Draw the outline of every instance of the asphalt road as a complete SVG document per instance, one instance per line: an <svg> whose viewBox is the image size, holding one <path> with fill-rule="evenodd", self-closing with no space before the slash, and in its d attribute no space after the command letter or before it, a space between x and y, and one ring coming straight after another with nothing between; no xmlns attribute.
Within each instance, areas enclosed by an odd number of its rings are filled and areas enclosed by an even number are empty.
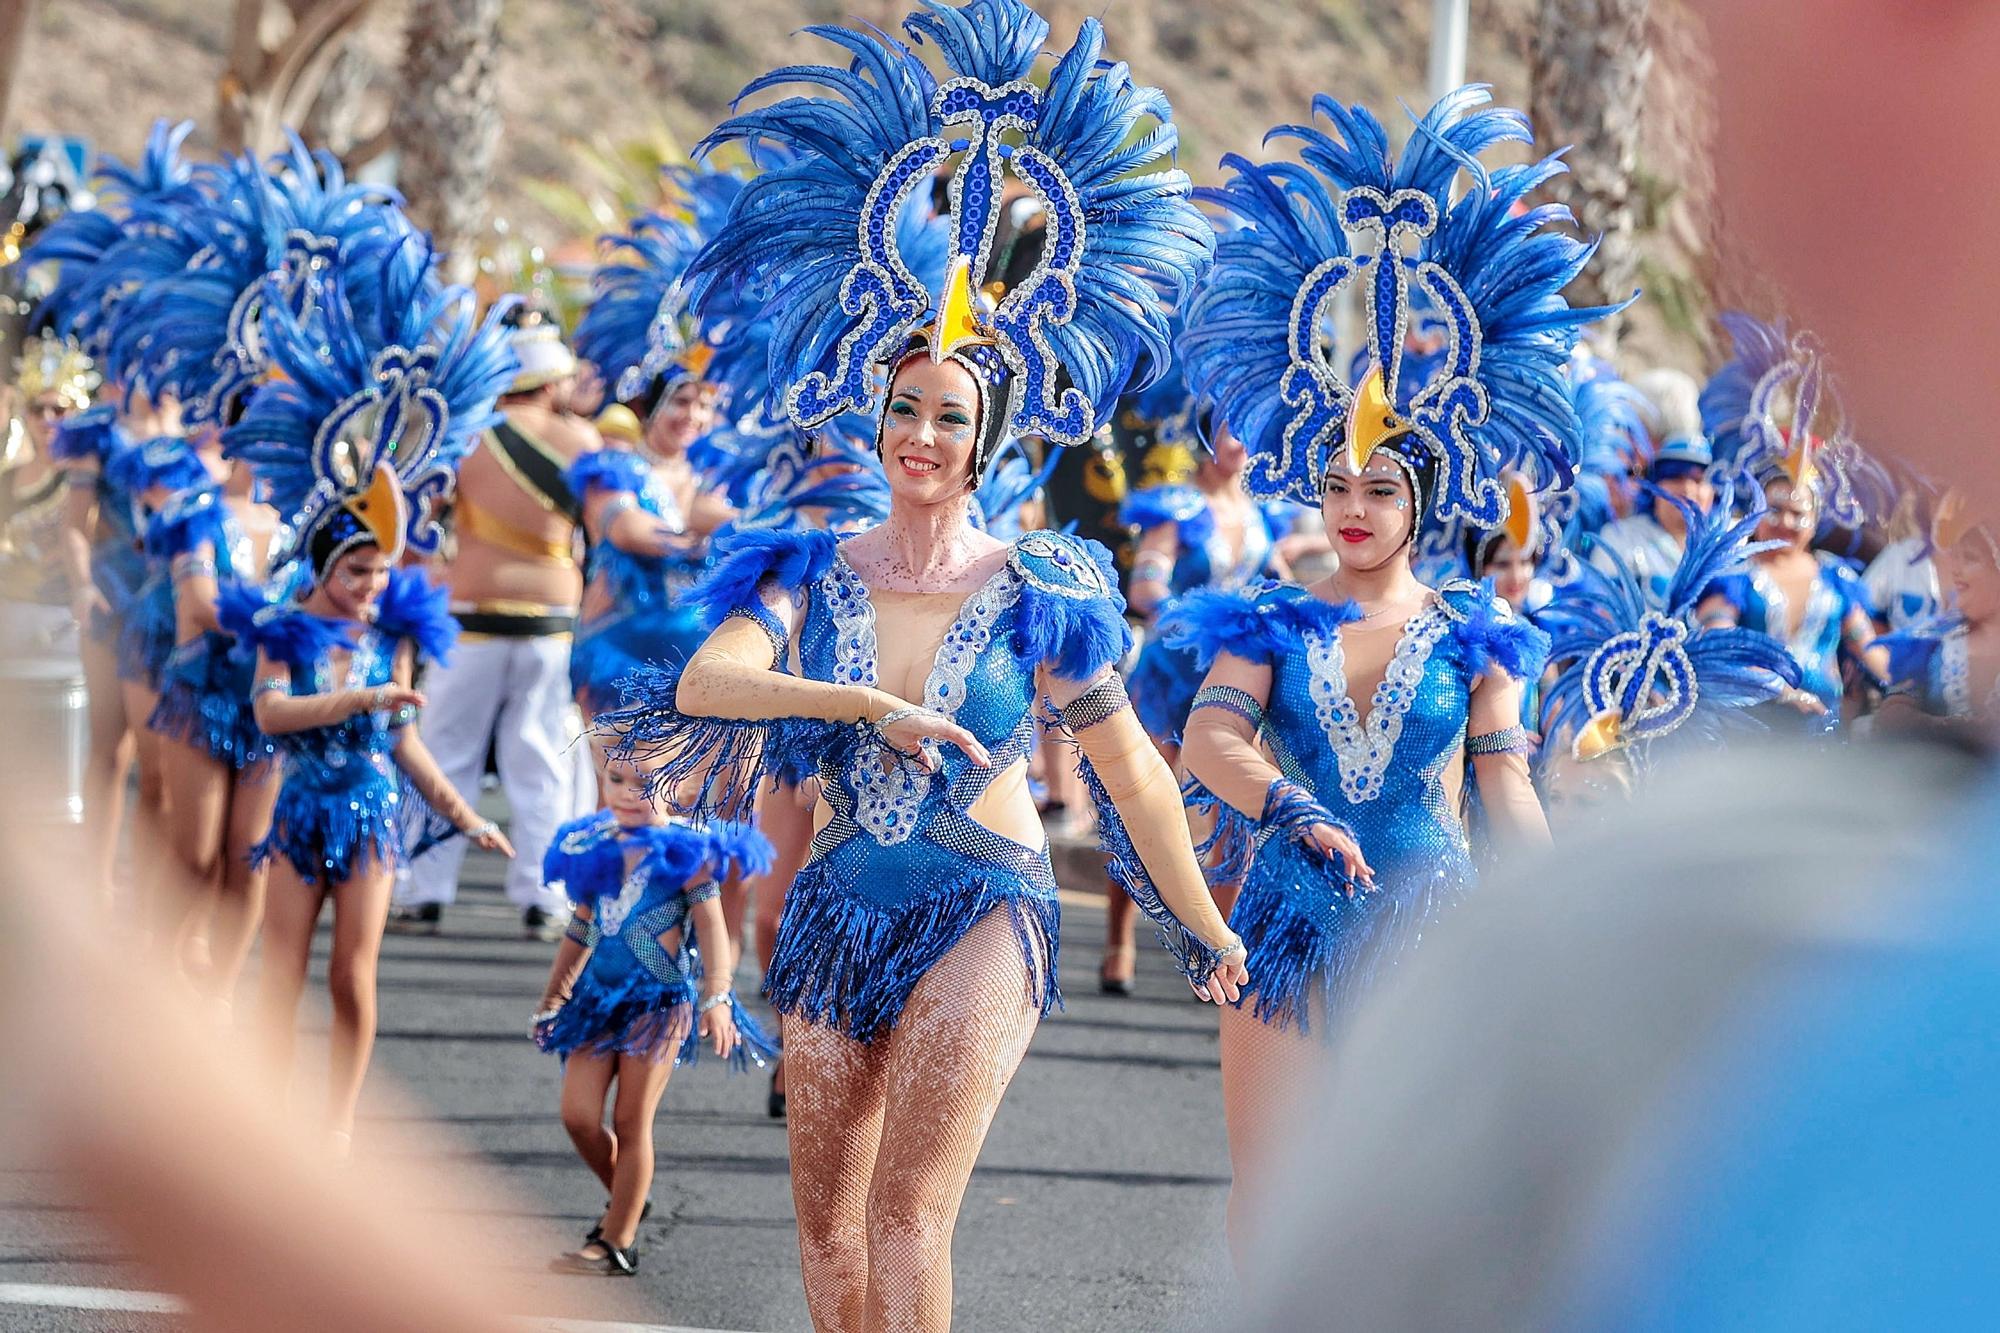
<svg viewBox="0 0 2000 1333"><path fill-rule="evenodd" d="M511 1205L480 1223L495 1239L493 1252L469 1261L532 1273L532 1328L556 1318L707 1330L806 1330L789 1191L785 1127L764 1115L765 1081L707 1063L675 1073L657 1123L656 1214L642 1229L641 1275L634 1281L561 1277L541 1272L557 1240L582 1233L603 1203L601 1189L574 1155L557 1119L558 1067L523 1035L553 947L521 939L517 919L494 887L494 863L474 859L463 895L436 938L390 937L386 945L374 1080L401 1090L393 1112L373 1097L359 1134L410 1106L469 1158L490 1168ZM1043 1025L996 1119L967 1194L955 1241L956 1326L970 1330L1164 1330L1214 1324L1230 1299L1221 1225L1228 1175L1221 1118L1214 1012L1194 1003L1161 950L1143 947L1137 997L1100 997L1094 982L1103 911L1090 900L1065 894L1063 975L1069 1008ZM181 1320L145 1310L159 1283L120 1258L77 1206L54 1195L50 1175L0 1148L0 1329L141 1330L180 1328ZM314 1000L306 1023L324 1030L324 1000ZM412 1221L411 1244L423 1245L421 1219ZM314 974L324 975L324 928Z"/></svg>

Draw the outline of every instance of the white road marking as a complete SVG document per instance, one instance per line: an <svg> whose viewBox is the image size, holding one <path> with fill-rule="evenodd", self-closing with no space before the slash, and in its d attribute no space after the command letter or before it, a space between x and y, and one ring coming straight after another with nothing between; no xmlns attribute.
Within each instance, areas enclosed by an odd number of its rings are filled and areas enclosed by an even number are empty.
<svg viewBox="0 0 2000 1333"><path fill-rule="evenodd" d="M186 1308L179 1298L163 1293L68 1285L13 1283L0 1283L0 1306L27 1306L102 1312L180 1314ZM733 1331L667 1325L531 1316L514 1321L522 1333L729 1333Z"/></svg>

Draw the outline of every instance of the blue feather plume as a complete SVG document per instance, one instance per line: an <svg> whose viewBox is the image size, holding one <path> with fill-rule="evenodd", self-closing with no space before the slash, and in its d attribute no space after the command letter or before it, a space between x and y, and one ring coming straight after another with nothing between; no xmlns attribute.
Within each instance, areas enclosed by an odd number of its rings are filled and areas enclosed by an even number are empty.
<svg viewBox="0 0 2000 1333"><path fill-rule="evenodd" d="M1518 111L1490 108L1485 85L1467 85L1441 98L1419 121L1400 158L1391 153L1385 129L1368 110L1314 97L1315 124L1277 126L1265 139L1294 143L1300 161L1257 163L1230 153L1225 185L1196 193L1240 224L1220 240L1216 271L1196 295L1181 346L1194 392L1215 408L1252 453L1249 482L1259 495L1317 505L1328 460L1343 443L1354 390L1328 360L1326 313L1337 287L1350 282L1369 300L1369 363L1384 370L1396 411L1417 430L1386 448L1427 450L1443 459L1434 509L1492 527L1506 516L1505 471L1520 471L1542 488L1568 486L1581 451L1581 428L1563 370L1582 326L1618 307L1574 308L1561 295L1596 247L1552 228L1571 219L1560 205L1526 206L1526 198L1563 168L1558 157L1488 170L1481 155L1502 142L1533 142L1528 122ZM1412 375L1403 339L1425 307L1448 335L1441 357ZM1380 238L1393 229L1413 257L1388 261ZM1294 306L1303 300L1306 312L1295 326Z"/></svg>

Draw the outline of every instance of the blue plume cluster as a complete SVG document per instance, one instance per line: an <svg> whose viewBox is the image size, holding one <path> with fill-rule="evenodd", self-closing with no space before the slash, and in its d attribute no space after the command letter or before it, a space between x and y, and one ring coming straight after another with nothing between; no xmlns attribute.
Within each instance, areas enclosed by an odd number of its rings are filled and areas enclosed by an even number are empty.
<svg viewBox="0 0 2000 1333"><path fill-rule="evenodd" d="M1189 179L1165 164L1178 143L1162 93L1133 83L1124 65L1102 60L1103 27L1086 19L1071 49L1053 64L1044 89L999 91L1034 74L1049 25L1020 0L927 1L903 23L907 43L880 31L817 25L806 30L843 50L845 65L788 65L752 81L738 99L797 84L819 89L734 115L703 141L703 152L729 141L785 156L746 185L720 232L690 267L686 282L698 313L751 289L766 291L771 328L767 379L793 388L788 408L801 425L872 407L878 387L873 365L898 352L937 309L939 292L904 247L901 223L954 152L964 153L950 190L949 255L967 260L975 287L997 274L998 172L1012 168L1043 202L1043 256L1034 273L1001 299L987 322L1011 370L1018 429L1064 443L1081 443L1124 392L1150 384L1171 360L1167 311L1186 297L1212 257L1214 232L1192 205ZM932 109L941 84L920 49L931 48L951 76L986 86L961 86L948 113ZM1017 143L1001 140L993 127L1004 113L1026 123Z"/></svg>
<svg viewBox="0 0 2000 1333"><path fill-rule="evenodd" d="M408 540L417 550L433 550L438 536L435 511L451 487L457 464L480 432L500 420L494 405L518 368L502 320L513 301L497 302L481 320L469 289L436 286L428 241L410 236L357 270L335 269L310 315L295 314L270 279L260 330L270 365L281 377L257 389L239 422L224 433L225 450L250 465L267 500L290 518L292 543L272 556L275 565L309 547L318 525L339 513L339 500L366 489L378 463L390 463L410 504ZM355 291L366 290L374 299L357 301Z"/></svg>
<svg viewBox="0 0 2000 1333"><path fill-rule="evenodd" d="M1265 138L1295 144L1299 160L1256 163L1236 154L1225 155L1226 184L1196 194L1240 224L1220 240L1215 272L1196 296L1181 345L1190 383L1252 451L1251 484L1259 494L1317 504L1326 462L1343 441L1352 391L1328 359L1326 313L1336 289L1351 282L1368 300L1370 363L1385 368L1397 413L1418 427L1399 447L1429 449L1445 462L1435 508L1490 526L1505 516L1504 470L1519 470L1542 488L1567 485L1582 449L1581 427L1563 370L1581 328L1609 310L1572 307L1561 294L1594 254L1594 245L1552 228L1572 220L1560 204L1526 205L1527 197L1564 169L1558 158L1488 169L1480 156L1498 144L1533 142L1529 123L1518 111L1489 107L1485 85L1466 85L1443 98L1422 117L1400 158L1391 152L1385 128L1370 112L1318 95L1311 105L1319 124L1278 126ZM1422 375L1410 375L1404 341L1428 302L1447 336L1441 357ZM1383 235L1399 236L1407 257L1382 244ZM1303 300L1306 311L1295 328L1294 307Z"/></svg>

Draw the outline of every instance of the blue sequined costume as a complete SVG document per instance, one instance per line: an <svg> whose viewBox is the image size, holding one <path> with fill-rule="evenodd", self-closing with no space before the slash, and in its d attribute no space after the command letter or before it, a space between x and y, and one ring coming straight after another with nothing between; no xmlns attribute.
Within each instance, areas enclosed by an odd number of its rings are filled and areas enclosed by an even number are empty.
<svg viewBox="0 0 2000 1333"><path fill-rule="evenodd" d="M1317 992L1331 1005L1415 942L1424 929L1467 893L1476 875L1464 825L1446 776L1463 763L1470 695L1480 677L1496 669L1519 681L1540 673L1548 639L1476 585L1450 583L1405 626L1383 680L1364 714L1348 692L1340 625L1357 617L1352 603L1330 604L1291 584L1238 594L1196 593L1185 599L1164 628L1171 641L1197 654L1204 672L1223 651L1272 668L1272 684L1257 730L1285 778L1305 789L1354 836L1375 873L1375 890L1349 896L1347 878L1325 859L1291 837L1250 829L1268 811L1223 811L1222 841L1233 845L1235 869L1258 841L1229 923L1246 941L1251 979L1245 994L1260 1021L1308 1029Z"/></svg>
<svg viewBox="0 0 2000 1333"><path fill-rule="evenodd" d="M1952 611L1876 639L1872 646L1885 649L1889 657L1886 673L1893 693L1909 697L1928 714L1957 719L1992 716L2000 707L2000 686L1996 686L1985 700L1975 699L1969 667L1968 628L1962 616Z"/></svg>
<svg viewBox="0 0 2000 1333"><path fill-rule="evenodd" d="M1120 522L1144 534L1170 523L1176 527L1179 548L1167 584L1174 599L1198 588L1234 590L1268 574L1276 537L1285 530L1276 506L1252 506L1234 559L1220 532L1212 508L1200 490L1190 485L1165 485L1132 492L1121 505ZM1150 736L1178 743L1202 677L1192 653L1172 647L1155 634L1147 639L1127 682L1136 712ZM1161 617L1171 613L1171 600L1160 608Z"/></svg>
<svg viewBox="0 0 2000 1333"><path fill-rule="evenodd" d="M230 633L204 629L196 637L173 646L159 673L159 700L147 723L151 730L197 748L239 770L271 757L276 751L257 726L250 708L256 650ZM258 596L245 578L251 563L247 539L233 518L219 490L208 488L180 493L148 523L145 541L149 558L167 562L172 593L172 571L184 561L212 560L217 589L235 589L237 595Z"/></svg>
<svg viewBox="0 0 2000 1333"><path fill-rule="evenodd" d="M57 429L51 444L51 457L69 469L69 484L92 487L97 502L100 534L91 551L91 579L110 609L97 612L86 630L94 641L114 646L120 638L119 626L145 576L145 561L139 545L133 501L117 482L122 471L112 466L113 460L134 445L118 422L115 408L107 404L91 407L65 420Z"/></svg>
<svg viewBox="0 0 2000 1333"><path fill-rule="evenodd" d="M707 635L699 612L684 600L706 563L704 554L677 554L655 557L623 551L606 539L591 543L585 572L589 581L608 592L611 607L579 623L570 666L572 688L602 709L620 701L623 683L642 665L682 665ZM660 487L645 459L635 452L609 448L581 455L571 466L566 477L572 492L585 502L595 493L620 493L633 497L639 509L678 531L684 524L672 497Z"/></svg>
<svg viewBox="0 0 2000 1333"><path fill-rule="evenodd" d="M341 883L370 864L394 868L405 858L405 830L422 812L408 808L416 796L399 778L391 757L400 729L414 722L414 710L365 711L334 725L275 735L283 775L270 834L251 851L258 865L281 854L307 882ZM316 617L294 603L266 604L255 591L238 585L223 598L224 627L290 669L289 693L297 698L345 688L370 688L391 683L399 645L410 640L421 658L443 661L456 637L458 623L448 614L444 590L432 588L420 571L394 570L371 624ZM347 651L346 669L336 678L332 653Z"/></svg>
<svg viewBox="0 0 2000 1333"><path fill-rule="evenodd" d="M1838 718L1844 691L1839 662L1846 621L1855 609L1874 614L1860 579L1850 564L1827 552L1815 552L1819 568L1796 632L1787 633L1791 618L1785 594L1773 577L1759 565L1718 580L1711 591L1734 607L1742 627L1767 633L1784 644L1800 668L1801 685L1826 704L1831 718Z"/></svg>
<svg viewBox="0 0 2000 1333"><path fill-rule="evenodd" d="M589 957L558 1012L536 1024L534 1038L541 1049L559 1054L614 1055L692 1064L701 1049L694 1013L701 968L689 916L692 906L719 896L719 881L732 873L759 873L770 866L770 845L751 828L719 821L702 828L681 822L625 828L608 809L568 822L558 830L543 863L546 883L563 888L572 902L591 911L585 942ZM778 1053L774 1043L732 997L730 1004L742 1041L732 1058L737 1068L764 1064Z"/></svg>
<svg viewBox="0 0 2000 1333"><path fill-rule="evenodd" d="M813 754L831 813L787 895L765 988L774 1008L870 1041L894 1024L917 982L985 915L1005 909L1015 927L1034 1001L1045 1014L1058 1005L1056 888L1046 845L1028 846L994 833L965 813L988 784L1024 757L1036 738L1038 666L1082 682L1121 658L1130 641L1106 550L1066 535L1037 530L1015 541L1008 561L966 600L936 653L922 703L954 718L990 751L991 768L979 768L954 747L940 747L937 773L901 759L850 725L800 719L754 722L684 716L673 708L677 672L643 676L633 706L606 719L631 748L664 754L663 786L715 765L703 804L726 809L744 799L780 755ZM772 634L782 662L795 646L800 676L844 685L875 685L878 659L873 610L866 585L840 552L842 538L822 531L737 533L693 599L722 613L752 616ZM1189 976L1207 977L1216 954L1172 919L1143 871L1087 760L1082 774L1099 798L1100 836L1113 856L1112 873L1156 921ZM759 584L788 591L799 608L797 628L788 639L760 601Z"/></svg>

